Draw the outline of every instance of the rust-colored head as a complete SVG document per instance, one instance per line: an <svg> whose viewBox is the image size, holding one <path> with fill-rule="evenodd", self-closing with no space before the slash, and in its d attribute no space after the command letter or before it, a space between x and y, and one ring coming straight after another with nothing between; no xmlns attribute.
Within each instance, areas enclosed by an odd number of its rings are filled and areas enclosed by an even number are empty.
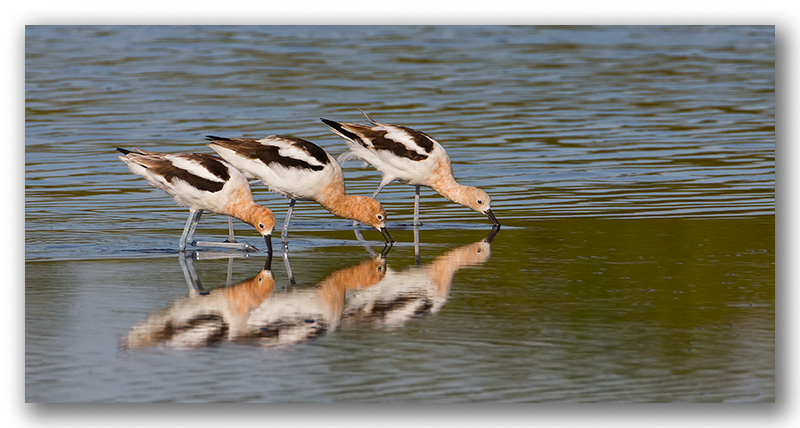
<svg viewBox="0 0 800 428"><path fill-rule="evenodd" d="M360 196L349 196L347 202L347 210L350 214L345 216L356 220L365 225L373 227L381 232L387 242L395 242L386 229L386 225L387 215L381 204L376 200L370 197Z"/></svg>
<svg viewBox="0 0 800 428"><path fill-rule="evenodd" d="M480 213L485 214L486 211L490 209L491 199L487 193L478 188L470 186L461 186L461 188L451 196L453 196L453 201Z"/></svg>
<svg viewBox="0 0 800 428"><path fill-rule="evenodd" d="M351 209L352 218L363 224L376 228L378 230L385 228L386 218L386 213L381 204L376 200L370 197L360 196L350 196L348 202Z"/></svg>
<svg viewBox="0 0 800 428"><path fill-rule="evenodd" d="M275 225L275 218L273 212L269 209L258 204L255 209L251 212L246 221L257 229L262 236L267 237L271 235Z"/></svg>
<svg viewBox="0 0 800 428"><path fill-rule="evenodd" d="M452 201L465 206L475 211L487 216L494 225L499 225L499 223L495 217L491 210L491 198L486 192L478 188L470 186L460 186L457 191L452 193L450 196Z"/></svg>

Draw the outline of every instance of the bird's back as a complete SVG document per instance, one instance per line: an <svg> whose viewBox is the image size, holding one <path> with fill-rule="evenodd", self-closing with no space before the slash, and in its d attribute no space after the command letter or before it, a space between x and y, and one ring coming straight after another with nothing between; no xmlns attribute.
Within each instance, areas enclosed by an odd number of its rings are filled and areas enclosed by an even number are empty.
<svg viewBox="0 0 800 428"><path fill-rule="evenodd" d="M249 190L246 180L242 174L222 159L208 154L190 153L169 154L141 151L136 152L120 149L123 154L120 159L127 164L130 170L148 180L151 184L173 196L177 203L195 209L202 209L221 213L233 193L245 187Z"/></svg>
<svg viewBox="0 0 800 428"><path fill-rule="evenodd" d="M318 194L335 182L343 182L341 169L336 161L323 149L309 141L287 136L273 135L258 140L247 138L227 138L211 136L205 137L211 142L210 147L252 179L259 179L273 191L297 200L316 200Z"/></svg>
<svg viewBox="0 0 800 428"><path fill-rule="evenodd" d="M428 185L426 181L444 160L449 166L449 159L444 149L437 141L420 131L403 126L384 124L373 122L372 126L334 121L322 119L331 129L335 133L344 138L349 150L347 154L339 159L344 160L355 157L372 165L387 177L411 184Z"/></svg>

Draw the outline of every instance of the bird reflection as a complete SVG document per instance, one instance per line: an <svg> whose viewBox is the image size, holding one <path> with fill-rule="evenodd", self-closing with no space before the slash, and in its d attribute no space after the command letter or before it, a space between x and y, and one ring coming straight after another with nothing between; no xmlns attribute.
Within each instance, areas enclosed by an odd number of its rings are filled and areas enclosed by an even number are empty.
<svg viewBox="0 0 800 428"><path fill-rule="evenodd" d="M453 249L441 255L428 264L419 264L397 271L388 268L385 277L378 283L368 288L351 293L348 297L343 315L343 325L368 323L380 326L395 327L400 326L412 319L423 315L436 313L447 301L454 275L459 269L480 265L490 257L490 245L500 228L493 228L490 234L480 241ZM415 257L419 260L418 250Z"/></svg>
<svg viewBox="0 0 800 428"><path fill-rule="evenodd" d="M385 258L381 255L356 265L335 271L314 287L298 285L288 290L275 291L275 281L268 260L261 272L249 279L231 286L204 291L200 285L190 257L180 258L182 267L191 290L188 296L178 299L169 307L151 314L145 321L133 327L124 340L123 347L138 348L163 345L170 347L193 347L210 346L226 341L241 343L254 343L265 346L295 344L332 331L339 325L346 291L350 289L361 289L379 282L385 275Z"/></svg>
<svg viewBox="0 0 800 428"><path fill-rule="evenodd" d="M215 289L209 292L203 291L198 280L190 258L181 257L182 264L187 281L193 289L188 296L178 299L168 308L153 313L142 323L133 327L123 342L126 347L136 348L160 345L183 347L194 347L214 345L226 340L234 340L247 334L250 312L272 294L275 284L272 272L267 265L255 276L232 286Z"/></svg>
<svg viewBox="0 0 800 428"><path fill-rule="evenodd" d="M228 342L273 346L297 344L351 325L365 325L397 327L418 316L436 313L447 301L455 272L463 268L480 265L490 257L490 243L498 231L494 230L487 237L480 241L450 250L426 264L419 264L398 270L390 269L386 262L388 249L356 265L334 271L314 286L295 284L287 256L283 256L292 285L287 288L277 286L271 270L271 257L260 272L251 278L236 284L204 291L194 270L192 257L179 257L190 290L189 295L178 299L167 308L154 312L144 321L132 328L124 339L124 346L130 348L161 346L194 348ZM229 279L232 268L229 261Z"/></svg>
<svg viewBox="0 0 800 428"><path fill-rule="evenodd" d="M248 322L247 336L241 339L263 345L280 345L295 344L334 331L339 325L347 290L366 288L380 281L385 275L385 261L382 255L375 258L367 260L357 265L335 271L329 275L315 287L309 288L294 286L282 293L274 294L251 312Z"/></svg>

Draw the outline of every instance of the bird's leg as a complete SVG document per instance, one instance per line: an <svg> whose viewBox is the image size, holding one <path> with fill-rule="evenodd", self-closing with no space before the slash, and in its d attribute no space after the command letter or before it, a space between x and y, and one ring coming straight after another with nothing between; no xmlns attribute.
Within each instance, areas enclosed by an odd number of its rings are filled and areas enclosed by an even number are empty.
<svg viewBox="0 0 800 428"><path fill-rule="evenodd" d="M359 227L358 226L358 222L355 222L354 224L356 228L354 229L357 240L362 244L370 256L374 258L375 254L369 244L364 238Z"/></svg>
<svg viewBox="0 0 800 428"><path fill-rule="evenodd" d="M419 229L418 225L415 224L413 227L414 240L415 262L416 265L420 265L420 246L419 233Z"/></svg>
<svg viewBox="0 0 800 428"><path fill-rule="evenodd" d="M211 247L224 248L243 251L246 252L259 252L258 248L251 245L245 242L233 242L235 243L227 242L198 241L196 241L192 244L197 247Z"/></svg>
<svg viewBox="0 0 800 428"><path fill-rule="evenodd" d="M230 287L232 282L233 262L233 257L229 257L228 259L227 272L226 283L226 287Z"/></svg>
<svg viewBox="0 0 800 428"><path fill-rule="evenodd" d="M284 246L284 250L283 255L286 271L291 285L295 285L295 281L289 260L288 251L288 247Z"/></svg>
<svg viewBox="0 0 800 428"><path fill-rule="evenodd" d="M227 240L225 242L235 243L236 242L234 234L233 218L230 216L228 216L229 236Z"/></svg>
<svg viewBox="0 0 800 428"><path fill-rule="evenodd" d="M354 224L354 230L356 237L359 241L365 241L365 240L359 226L357 221L355 221Z"/></svg>
<svg viewBox="0 0 800 428"><path fill-rule="evenodd" d="M190 211L190 213L179 241L179 252L183 253L185 251L187 242L187 237L193 217L193 211Z"/></svg>
<svg viewBox="0 0 800 428"><path fill-rule="evenodd" d="M189 216L185 225L183 232L179 241L179 252L184 252L187 245L194 245L193 236L201 215L202 215L202 210L190 210Z"/></svg>
<svg viewBox="0 0 800 428"><path fill-rule="evenodd" d="M203 210L200 209L193 212L194 218L190 226L189 231L187 237L187 241L190 245L194 245L195 241L194 240L194 236L198 225L200 220L203 213Z"/></svg>
<svg viewBox="0 0 800 428"><path fill-rule="evenodd" d="M189 253L185 253L179 254L179 261L186 281L191 293L195 293L203 295L208 294L208 291L203 290L199 279L194 268L193 263L194 251Z"/></svg>
<svg viewBox="0 0 800 428"><path fill-rule="evenodd" d="M414 209L414 217L413 226L418 227L416 226L421 226L422 224L419 219L420 196L420 187L421 186L417 185L415 190Z"/></svg>
<svg viewBox="0 0 800 428"><path fill-rule="evenodd" d="M295 199L291 199L289 207L285 218L284 223L282 230L282 241L284 248L284 250L288 249L288 228L290 220L294 205L295 205L296 201Z"/></svg>
<svg viewBox="0 0 800 428"><path fill-rule="evenodd" d="M194 235L198 224L204 210L197 210L195 211L191 211L190 218L179 243L179 250L184 251L186 244L198 247L216 247L233 249L248 252L254 252L259 250L257 248L247 243L241 242L219 242L197 241L194 240Z"/></svg>
<svg viewBox="0 0 800 428"><path fill-rule="evenodd" d="M377 198L376 197L385 185L389 183L383 182L381 182L381 183L377 189L375 191L372 196L373 199Z"/></svg>

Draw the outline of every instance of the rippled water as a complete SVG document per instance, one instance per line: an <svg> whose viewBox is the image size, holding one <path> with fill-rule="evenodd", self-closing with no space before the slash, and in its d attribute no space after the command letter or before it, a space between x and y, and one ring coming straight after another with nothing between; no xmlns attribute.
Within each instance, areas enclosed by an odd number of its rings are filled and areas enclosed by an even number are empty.
<svg viewBox="0 0 800 428"><path fill-rule="evenodd" d="M774 401L774 117L774 27L312 27L28 27L26 31L26 401ZM490 244L482 242L490 226L483 217L423 189L420 263L416 266L411 229L413 187L392 183L380 193L398 244L380 264L354 238L349 224L311 203L300 202L293 213L290 261L297 285L289 284L285 262L276 254L270 275L257 282L265 261L263 252L234 260L204 256L183 268L175 248L188 212L124 167L113 148L211 152L202 139L205 134L258 137L278 132L312 140L337 157L346 147L318 118L362 122L358 107L380 121L422 129L448 148L458 181L485 189L504 228ZM375 171L352 161L344 165L349 193L370 194L381 180ZM197 234L223 239L227 225L223 216L205 215ZM288 201L254 185L254 196L282 217ZM195 272L207 294L188 288L185 273ZM258 246L260 238L240 222L237 235ZM379 252L379 233L365 231Z"/></svg>

